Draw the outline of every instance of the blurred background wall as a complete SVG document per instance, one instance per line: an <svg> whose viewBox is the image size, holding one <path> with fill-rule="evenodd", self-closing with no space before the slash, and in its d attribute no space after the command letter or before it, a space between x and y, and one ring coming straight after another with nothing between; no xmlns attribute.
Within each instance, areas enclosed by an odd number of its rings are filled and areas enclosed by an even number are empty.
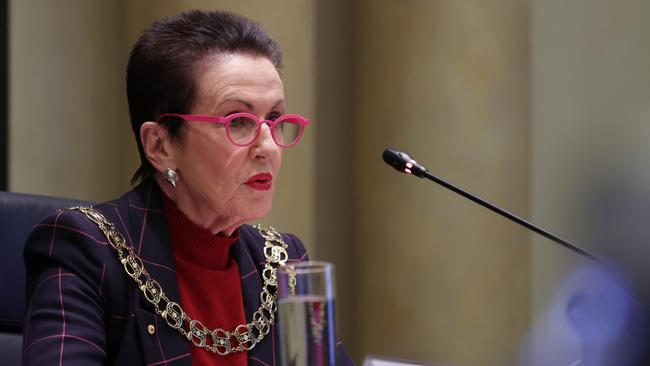
<svg viewBox="0 0 650 366"><path fill-rule="evenodd" d="M124 167L128 157L134 153L125 146L126 112L124 85L125 35L124 4L120 2L80 1L53 2L49 1L9 1L9 186L10 190L74 197L86 197L90 199L104 199L117 194L128 186Z"/></svg>
<svg viewBox="0 0 650 366"><path fill-rule="evenodd" d="M532 0L531 5L531 187L530 206L533 220L566 236L607 257L624 263L630 276L650 278L639 269L650 256L650 234L647 221L650 216L650 88L650 50L648 46L650 27L647 17L650 13L650 2L642 0L604 1L581 0L568 2L556 0ZM580 338L567 326L565 311L557 312L558 305L565 304L571 294L563 285L585 263L578 257L533 235L531 243L531 278L530 291L533 319L538 324L531 324L534 365L569 364L580 358Z"/></svg>
<svg viewBox="0 0 650 366"><path fill-rule="evenodd" d="M645 162L650 153L650 84L648 44L650 3L643 0L604 1L514 0L477 1L431 0L289 0L270 2L254 0L164 0L160 1L16 0L9 1L9 190L96 200L110 199L126 191L139 160L129 125L124 88L124 72L130 46L144 29L157 18L192 8L229 9L260 21L285 50L283 75L289 110L309 116L316 122L298 147L285 153L274 209L265 222L298 234L307 244L314 258L330 260L337 264L339 335L358 361L368 353L455 365L569 364L579 358L579 340L560 313L548 323L549 310L562 299L562 286L581 260L439 187L393 172L379 160L385 146L406 149L432 171L500 205L600 251L647 254L643 220L625 220L610 231L602 230L620 217L648 217L650 205L644 205L650 174ZM560 326L570 337L559 340L553 330ZM630 203L614 211L607 205L609 201ZM619 233L639 232L632 239Z"/></svg>
<svg viewBox="0 0 650 366"><path fill-rule="evenodd" d="M528 208L528 67L527 4L517 1L418 1L368 1L358 1L356 21L356 51L354 107L353 173L354 211L353 241L358 282L355 310L358 317L356 349L411 358L443 361L453 365L509 364L527 324L529 251L526 233L492 214L434 185L398 174L385 166L380 156L385 147L393 146L405 149L434 172L525 215Z"/></svg>

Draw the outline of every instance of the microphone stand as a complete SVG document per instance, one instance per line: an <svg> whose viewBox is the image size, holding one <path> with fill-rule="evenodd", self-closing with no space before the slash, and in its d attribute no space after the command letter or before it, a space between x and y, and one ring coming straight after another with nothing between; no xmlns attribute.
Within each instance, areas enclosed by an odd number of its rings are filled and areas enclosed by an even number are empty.
<svg viewBox="0 0 650 366"><path fill-rule="evenodd" d="M604 260L583 248L530 222L475 195L441 178L434 175L427 169L418 163L407 154L402 152L391 149L386 149L383 154L384 161L400 172L416 176L422 178L426 178L468 199L532 231L562 246L594 261L603 264Z"/></svg>

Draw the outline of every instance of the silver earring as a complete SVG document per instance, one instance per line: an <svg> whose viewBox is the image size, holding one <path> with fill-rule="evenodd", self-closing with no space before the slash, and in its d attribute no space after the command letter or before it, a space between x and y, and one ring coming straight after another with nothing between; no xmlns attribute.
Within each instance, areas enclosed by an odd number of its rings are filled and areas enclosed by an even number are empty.
<svg viewBox="0 0 650 366"><path fill-rule="evenodd" d="M164 174L164 178L168 183L174 187L176 187L176 184L179 178L178 173L174 170L170 168L166 168Z"/></svg>

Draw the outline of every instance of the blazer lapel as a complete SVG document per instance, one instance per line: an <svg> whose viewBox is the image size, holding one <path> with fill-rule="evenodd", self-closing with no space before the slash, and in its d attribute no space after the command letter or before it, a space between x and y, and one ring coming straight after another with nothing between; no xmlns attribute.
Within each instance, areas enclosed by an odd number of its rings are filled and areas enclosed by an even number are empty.
<svg viewBox="0 0 650 366"><path fill-rule="evenodd" d="M260 293L262 288L262 284L260 270L256 262L255 253L251 253L248 243L250 240L248 233L242 227L240 230L240 240L231 248L231 253L238 265L240 273L242 291L244 303L244 308L247 321L251 321L253 314L260 305Z"/></svg>
<svg viewBox="0 0 650 366"><path fill-rule="evenodd" d="M181 303L179 290L176 277L172 248L168 233L163 209L162 194L154 181L149 180L127 195L129 219L131 224L130 236L132 248L142 259L147 270L153 278L159 282L170 300Z"/></svg>
<svg viewBox="0 0 650 366"><path fill-rule="evenodd" d="M149 179L125 196L130 225L129 235L134 252L139 255L151 277L159 283L169 299L182 305L177 281L172 249L165 218L161 193L156 183ZM174 365L191 364L190 349L190 344L178 331L168 326L163 318L156 315L152 304L148 302L138 289L133 286L137 320L145 356L149 355L150 359L162 362L174 360ZM149 331L151 325L155 331L152 335Z"/></svg>

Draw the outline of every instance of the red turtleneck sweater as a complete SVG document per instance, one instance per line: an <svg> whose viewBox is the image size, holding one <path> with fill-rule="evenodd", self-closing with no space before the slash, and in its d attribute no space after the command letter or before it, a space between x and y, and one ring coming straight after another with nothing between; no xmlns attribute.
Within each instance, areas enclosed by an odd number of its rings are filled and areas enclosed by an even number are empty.
<svg viewBox="0 0 650 366"><path fill-rule="evenodd" d="M239 267L230 254L230 249L239 237L239 230L230 237L216 235L190 221L169 198L164 197L164 210L173 249L177 277L183 309L194 319L201 321L208 329L221 328L229 331L246 322L244 312ZM247 353L243 352L222 356L190 344L192 365L214 365L247 366Z"/></svg>

